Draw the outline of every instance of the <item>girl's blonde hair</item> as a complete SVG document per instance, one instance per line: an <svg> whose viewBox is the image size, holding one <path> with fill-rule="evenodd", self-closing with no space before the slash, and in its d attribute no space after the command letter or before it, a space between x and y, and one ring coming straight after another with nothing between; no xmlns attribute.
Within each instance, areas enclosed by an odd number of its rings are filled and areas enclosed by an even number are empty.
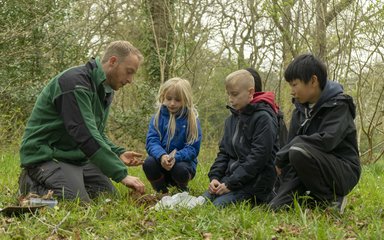
<svg viewBox="0 0 384 240"><path fill-rule="evenodd" d="M157 111L154 118L154 125L157 131L160 133L158 126L159 119L161 108L169 90L174 90L177 98L180 98L182 105L180 116L187 115L188 124L187 133L187 144L193 144L198 138L198 131L197 120L198 114L193 103L192 94L192 89L190 84L187 80L180 78L176 77L168 80L161 85L158 93L157 100ZM168 141L172 139L175 133L176 123L176 118L175 114L170 113L170 117L168 125L169 138Z"/></svg>

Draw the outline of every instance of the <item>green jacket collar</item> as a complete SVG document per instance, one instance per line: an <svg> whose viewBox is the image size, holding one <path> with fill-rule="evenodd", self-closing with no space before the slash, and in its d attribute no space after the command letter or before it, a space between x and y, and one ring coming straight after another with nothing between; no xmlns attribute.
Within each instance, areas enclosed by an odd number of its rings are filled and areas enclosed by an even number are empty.
<svg viewBox="0 0 384 240"><path fill-rule="evenodd" d="M96 68L92 69L91 76L94 81L96 85L97 86L98 86L103 83L106 79L106 76L104 72L101 64L100 59L98 56L96 59L95 57ZM110 87L105 84L104 84L106 92L109 92L107 88L107 87L112 90Z"/></svg>

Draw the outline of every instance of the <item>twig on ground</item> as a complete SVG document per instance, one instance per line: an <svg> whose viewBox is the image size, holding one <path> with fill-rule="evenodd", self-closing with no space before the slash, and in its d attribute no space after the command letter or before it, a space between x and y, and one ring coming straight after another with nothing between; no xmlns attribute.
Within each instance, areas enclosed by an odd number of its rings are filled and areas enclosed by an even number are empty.
<svg viewBox="0 0 384 240"><path fill-rule="evenodd" d="M70 212L68 212L64 218L55 226L51 233L51 235L56 234L57 234L57 232L59 228L64 222L70 214Z"/></svg>
<svg viewBox="0 0 384 240"><path fill-rule="evenodd" d="M56 226L45 222L36 216L36 214L32 213L33 217L34 217L40 222L45 225L49 227L54 228L54 231L60 230L67 233L72 234L73 232L63 229L59 228L59 226L63 223L61 222L57 225ZM69 212L68 212L64 219L65 221L65 218L71 213Z"/></svg>

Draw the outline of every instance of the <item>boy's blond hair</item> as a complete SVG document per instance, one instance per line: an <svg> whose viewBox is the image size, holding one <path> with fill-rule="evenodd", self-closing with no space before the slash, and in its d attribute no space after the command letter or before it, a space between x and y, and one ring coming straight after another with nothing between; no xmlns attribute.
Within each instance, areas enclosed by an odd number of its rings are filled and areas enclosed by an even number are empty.
<svg viewBox="0 0 384 240"><path fill-rule="evenodd" d="M161 85L158 93L157 100L157 111L154 118L154 124L155 128L159 133L158 126L159 118L162 105L165 99L166 95L169 90L175 90L176 96L181 99L182 107L182 112L180 113L180 117L187 113L188 126L187 131L188 134L187 139L187 144L193 144L198 138L198 131L197 120L198 114L193 103L192 94L192 89L190 84L187 80L180 78L176 77L168 80ZM170 117L168 125L169 137L168 142L172 139L174 135L176 126L176 118L175 114L170 113Z"/></svg>
<svg viewBox="0 0 384 240"><path fill-rule="evenodd" d="M228 86L240 84L248 89L253 88L254 88L254 80L252 75L249 71L242 69L243 70L238 70L229 74L226 78L225 81L226 86Z"/></svg>
<svg viewBox="0 0 384 240"><path fill-rule="evenodd" d="M139 60L140 63L143 62L144 58L140 51L129 42L120 40L121 41L116 41L112 42L108 45L102 58L102 63L106 63L112 56L116 56L119 62L123 61L128 55L133 54L137 56Z"/></svg>

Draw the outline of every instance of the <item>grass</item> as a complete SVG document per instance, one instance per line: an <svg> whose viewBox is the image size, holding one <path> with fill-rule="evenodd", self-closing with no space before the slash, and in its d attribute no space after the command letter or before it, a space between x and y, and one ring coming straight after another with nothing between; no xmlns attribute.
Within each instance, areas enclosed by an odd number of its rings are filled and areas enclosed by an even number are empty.
<svg viewBox="0 0 384 240"><path fill-rule="evenodd" d="M220 210L209 204L190 209L154 211L138 204L133 200L128 189L116 183L120 195L116 197L106 196L98 198L91 204L85 206L76 201L68 201L60 202L56 208L45 208L34 214L25 214L18 217L7 217L0 214L0 239L7 239L350 239L384 239L384 215L383 211L384 193L382 189L384 182L382 174L384 170L384 164L380 161L374 165L364 166L362 177L358 185L349 196L347 208L344 214L340 215L320 209L307 209L299 207L287 211L271 212L262 206L252 208L245 203ZM17 179L20 172L18 154L10 150L0 153L0 208L15 204L17 197ZM197 196L204 192L208 184L207 172L216 154L216 147L204 147L200 155L200 162L196 178L190 183L191 194ZM145 179L141 168L133 168L128 171L133 175ZM147 192L152 193L149 183L145 181ZM107 197L113 201L106 201Z"/></svg>

